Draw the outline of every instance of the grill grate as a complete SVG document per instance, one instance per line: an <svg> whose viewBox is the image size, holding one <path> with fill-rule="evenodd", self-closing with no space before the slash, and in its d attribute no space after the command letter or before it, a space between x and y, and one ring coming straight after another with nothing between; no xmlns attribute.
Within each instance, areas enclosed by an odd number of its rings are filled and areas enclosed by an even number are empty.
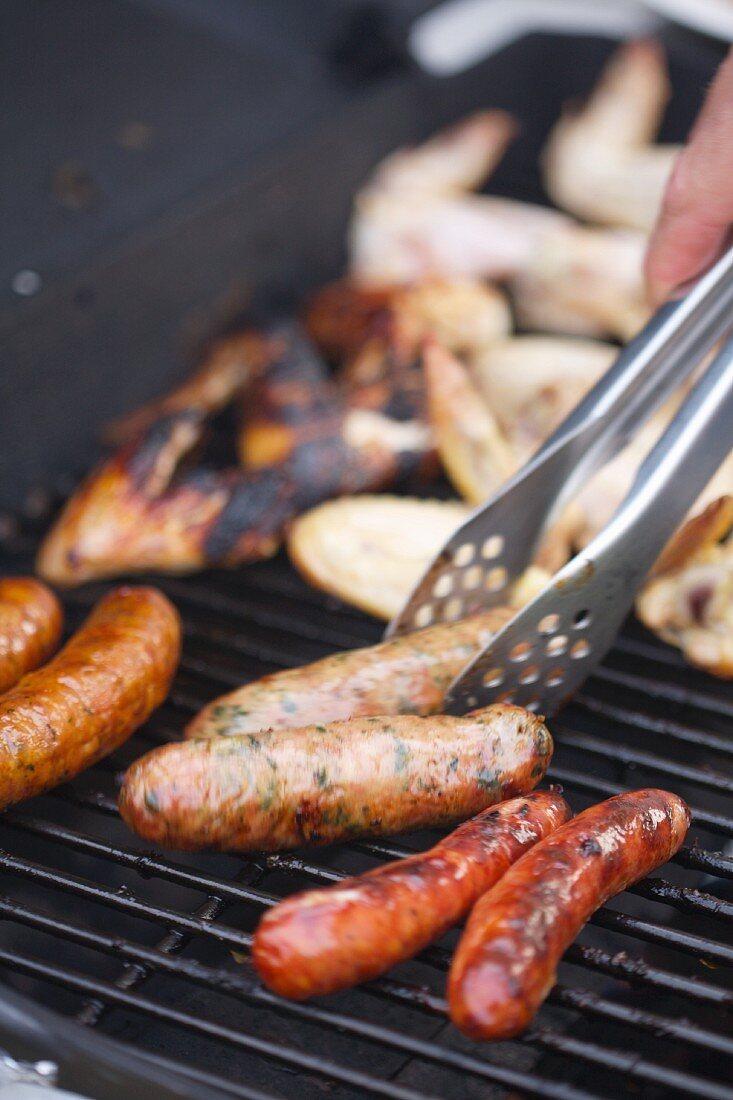
<svg viewBox="0 0 733 1100"><path fill-rule="evenodd" d="M196 1073L202 1088L235 1096L323 1098L387 1097L400 1100L527 1095L570 1100L602 1100L627 1095L733 1098L730 1013L733 1008L733 858L725 846L733 831L729 810L733 779L732 700L725 686L684 667L679 657L632 624L574 703L553 724L557 750L549 778L563 785L575 810L629 787L656 784L681 792L693 806L694 822L687 845L664 870L613 901L596 915L560 964L559 982L530 1032L518 1041L487 1046L464 1041L447 1023L443 984L455 934L382 980L312 1005L286 1004L260 986L247 962L234 962L232 952L245 957L259 913L288 893L312 883L327 883L433 842L436 833L249 860L224 855L192 856L143 851L117 817L114 795L119 772L141 752L174 736L193 712L214 695L267 671L316 659L333 648L369 644L379 638L379 625L308 588L280 559L241 572L155 580L180 609L187 630L183 661L170 699L130 743L69 785L0 818L0 973L12 985L92 1028L177 1060ZM0 548L0 569L11 573L31 568L36 520L9 534ZM74 628L103 589L93 584L66 597L68 624Z"/></svg>

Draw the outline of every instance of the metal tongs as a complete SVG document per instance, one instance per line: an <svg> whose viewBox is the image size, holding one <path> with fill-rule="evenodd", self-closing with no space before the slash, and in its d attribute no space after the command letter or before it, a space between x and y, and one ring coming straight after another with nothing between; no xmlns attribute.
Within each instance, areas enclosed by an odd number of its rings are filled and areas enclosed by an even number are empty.
<svg viewBox="0 0 733 1100"><path fill-rule="evenodd" d="M461 713L503 699L551 716L574 693L611 646L642 582L672 534L733 446L733 338L729 338L691 390L670 425L641 465L630 491L606 527L550 580L544 590L505 625L454 680L446 698L446 712ZM733 330L733 247L685 297L665 304L620 355L610 369L530 460L447 541L385 632L390 637L436 623L455 620L506 601L506 590L530 564L544 530L585 481L628 443L635 432L692 372L713 345Z"/></svg>

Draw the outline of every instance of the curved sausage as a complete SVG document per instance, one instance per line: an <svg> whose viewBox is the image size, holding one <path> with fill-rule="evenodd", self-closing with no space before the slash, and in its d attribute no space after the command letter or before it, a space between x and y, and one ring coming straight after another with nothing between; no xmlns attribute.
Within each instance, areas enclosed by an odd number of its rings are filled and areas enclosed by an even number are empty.
<svg viewBox="0 0 733 1100"><path fill-rule="evenodd" d="M506 608L497 608L457 622L437 625L366 648L337 653L304 667L286 670L264 677L215 700L204 708L187 727L185 736L197 738L249 733L276 728L290 728L368 715L407 714L427 715L441 711L448 686L467 662L510 618L514 611Z"/></svg>
<svg viewBox="0 0 733 1100"><path fill-rule="evenodd" d="M281 996L299 1000L340 990L374 978L414 955L449 930L527 849L571 818L570 808L558 793L544 791L513 799L468 821L428 851L395 862L328 888L302 892L289 898L264 915L255 934L252 951L253 963L264 983Z"/></svg>
<svg viewBox="0 0 733 1100"><path fill-rule="evenodd" d="M60 639L63 621L62 609L55 595L42 582L30 577L8 577L0 579L0 692L7 690L26 673L35 668L49 658L57 646Z"/></svg>
<svg viewBox="0 0 733 1100"><path fill-rule="evenodd" d="M586 810L523 856L492 889L482 896L471 913L450 968L448 994L451 1019L468 1036L483 1039L506 1039L526 1028L554 984L557 962L591 915L610 898L667 861L681 847L691 818L687 806L676 794L650 789L619 795Z"/></svg>
<svg viewBox="0 0 733 1100"><path fill-rule="evenodd" d="M552 739L539 718L518 707L497 704L462 718L443 716L427 719L405 716L358 719L296 729L169 744L143 756L127 771L120 797L120 811L127 824L142 837L174 848L255 851L275 851L310 844L326 844L361 835L375 835L460 821L509 796L531 790L545 773L552 753Z"/></svg>
<svg viewBox="0 0 733 1100"><path fill-rule="evenodd" d="M0 810L68 780L121 744L165 698L178 662L180 647L180 626L177 613L167 599L155 589L122 587L108 594L96 606L84 624L48 665L27 675L0 699Z"/></svg>

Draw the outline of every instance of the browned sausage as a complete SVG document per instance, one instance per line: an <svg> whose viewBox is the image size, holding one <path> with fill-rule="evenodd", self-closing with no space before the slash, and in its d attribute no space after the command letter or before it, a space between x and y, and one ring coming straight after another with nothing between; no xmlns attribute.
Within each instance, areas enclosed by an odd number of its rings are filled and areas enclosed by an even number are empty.
<svg viewBox="0 0 733 1100"><path fill-rule="evenodd" d="M668 860L682 845L691 817L684 801L672 793L650 789L622 794L590 808L525 854L492 889L481 897L472 912L450 968L448 992L451 1019L465 1034L482 1039L506 1039L526 1028L555 982L556 967L561 957L589 917L610 898Z"/></svg>
<svg viewBox="0 0 733 1100"><path fill-rule="evenodd" d="M42 582L30 577L7 577L0 580L0 693L15 684L25 673L35 668L49 658L58 644L61 634L63 618L60 605L54 594Z"/></svg>
<svg viewBox="0 0 733 1100"><path fill-rule="evenodd" d="M167 599L155 589L121 587L99 601L85 623L48 665L27 675L0 699L0 810L69 779L120 745L165 698L178 661L180 648L180 626L177 613Z"/></svg>
<svg viewBox="0 0 733 1100"><path fill-rule="evenodd" d="M515 612L502 606L454 623L440 624L366 648L337 653L302 668L290 669L266 676L215 700L201 711L186 728L186 736L195 738L259 732L264 729L295 727L356 717L404 713L426 715L442 711L446 691L454 678L466 663Z"/></svg>
<svg viewBox="0 0 733 1100"><path fill-rule="evenodd" d="M325 844L360 835L382 834L461 821L507 797L531 790L544 775L552 754L552 739L540 719L521 708L497 704L461 718L400 716L360 719L295 729L169 744L147 754L128 769L120 796L120 812L129 826L146 839L181 849L277 850L311 844Z"/></svg>
<svg viewBox="0 0 733 1100"><path fill-rule="evenodd" d="M430 850L393 863L331 887L299 893L267 912L260 922L253 942L252 959L261 979L279 995L297 1000L338 991L371 979L419 952L459 921L482 893L489 889L523 853L570 818L572 812L560 795L553 792L535 792L486 810L462 826Z"/></svg>

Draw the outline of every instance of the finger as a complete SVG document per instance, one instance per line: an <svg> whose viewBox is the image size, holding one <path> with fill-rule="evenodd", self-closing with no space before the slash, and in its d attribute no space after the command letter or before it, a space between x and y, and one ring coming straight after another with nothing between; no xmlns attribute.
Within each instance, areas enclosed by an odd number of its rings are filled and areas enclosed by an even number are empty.
<svg viewBox="0 0 733 1100"><path fill-rule="evenodd" d="M718 256L725 246L733 219L733 51L721 68L691 134L688 144L678 158L666 192L662 212L648 249L645 270L650 297L657 305L680 287L702 273Z"/></svg>

